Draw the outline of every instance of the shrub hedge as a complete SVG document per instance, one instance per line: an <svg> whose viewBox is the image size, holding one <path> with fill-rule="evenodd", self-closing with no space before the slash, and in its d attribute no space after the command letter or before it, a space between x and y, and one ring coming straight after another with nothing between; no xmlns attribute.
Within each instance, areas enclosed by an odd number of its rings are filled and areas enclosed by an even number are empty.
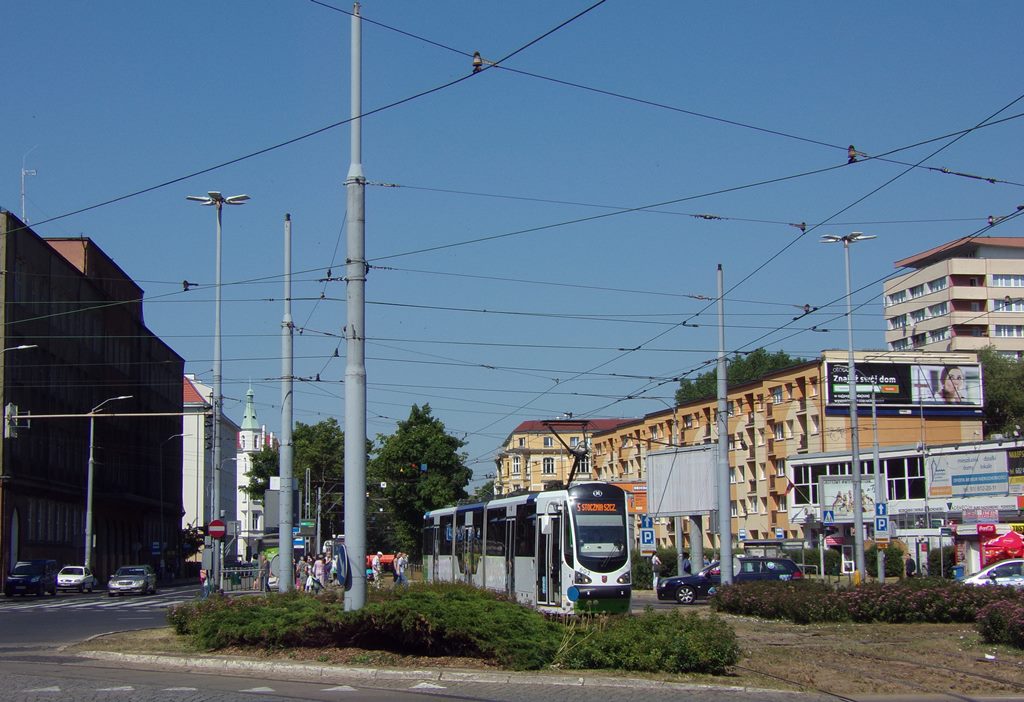
<svg viewBox="0 0 1024 702"><path fill-rule="evenodd" d="M802 624L839 621L901 623L919 622L942 623L976 623L984 640L1024 648L1024 590L1009 587L967 586L938 578L908 579L895 584L868 583L855 588L834 588L821 582L808 580L784 582L767 581L740 583L721 587L711 599L713 609L735 614L787 620Z"/></svg>
<svg viewBox="0 0 1024 702"><path fill-rule="evenodd" d="M251 597L214 597L173 607L167 617L177 633L190 637L195 645L207 651L236 646L284 649L294 647L355 647L429 656L465 656L492 660L508 668L522 670L554 666L562 668L604 668L639 671L720 673L740 659L734 630L720 618L656 614L649 611L642 616L580 617L560 623L501 595L459 584L415 585L372 594L370 603L358 611L344 612L341 590L328 590L318 596L298 592Z"/></svg>

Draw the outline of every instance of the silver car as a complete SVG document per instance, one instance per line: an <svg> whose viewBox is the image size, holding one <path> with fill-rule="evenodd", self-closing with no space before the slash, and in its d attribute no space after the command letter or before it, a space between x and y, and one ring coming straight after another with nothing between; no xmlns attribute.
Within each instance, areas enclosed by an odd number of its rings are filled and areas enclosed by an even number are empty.
<svg viewBox="0 0 1024 702"><path fill-rule="evenodd" d="M1024 559L1008 559L988 566L976 573L961 578L960 582L970 585L1005 585L1017 587L1024 587Z"/></svg>
<svg viewBox="0 0 1024 702"><path fill-rule="evenodd" d="M157 576L153 568L147 564L135 565L122 566L109 578L107 586L109 596L134 593L143 595L157 592Z"/></svg>
<svg viewBox="0 0 1024 702"><path fill-rule="evenodd" d="M80 592L92 592L98 583L90 568L78 565L69 565L64 567L58 572L57 579L57 586L58 590L77 590Z"/></svg>

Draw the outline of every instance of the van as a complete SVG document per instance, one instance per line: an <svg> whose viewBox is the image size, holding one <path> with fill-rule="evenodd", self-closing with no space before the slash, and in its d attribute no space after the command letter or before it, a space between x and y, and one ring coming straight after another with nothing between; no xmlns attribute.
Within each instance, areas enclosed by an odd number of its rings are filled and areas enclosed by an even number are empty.
<svg viewBox="0 0 1024 702"><path fill-rule="evenodd" d="M49 593L53 595L57 594L57 576L59 568L55 560L38 559L17 562L4 584L4 594L9 597L17 594L21 595L32 594L39 596Z"/></svg>

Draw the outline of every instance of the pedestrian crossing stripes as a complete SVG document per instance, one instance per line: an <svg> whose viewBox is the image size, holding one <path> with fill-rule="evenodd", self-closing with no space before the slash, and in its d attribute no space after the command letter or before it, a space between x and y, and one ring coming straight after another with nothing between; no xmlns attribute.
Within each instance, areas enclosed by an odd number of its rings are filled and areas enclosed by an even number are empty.
<svg viewBox="0 0 1024 702"><path fill-rule="evenodd" d="M0 614L7 612L33 610L102 610L109 609L143 611L162 610L174 605L195 600L198 594L192 592L176 592L149 596L121 597L112 598L102 595L89 597L63 596L40 598L14 598L6 597L0 600Z"/></svg>

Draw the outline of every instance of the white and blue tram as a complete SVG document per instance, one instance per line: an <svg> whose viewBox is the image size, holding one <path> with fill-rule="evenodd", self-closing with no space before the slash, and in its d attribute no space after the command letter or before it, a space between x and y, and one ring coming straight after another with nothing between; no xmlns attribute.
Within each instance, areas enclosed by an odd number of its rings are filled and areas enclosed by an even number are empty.
<svg viewBox="0 0 1024 702"><path fill-rule="evenodd" d="M423 563L425 578L431 582L460 582L507 593L510 597L547 613L601 612L616 613L629 612L631 596L631 564L627 526L626 492L617 486L598 482L581 482L566 488L499 498L492 501L432 510L424 516L423 541Z"/></svg>

